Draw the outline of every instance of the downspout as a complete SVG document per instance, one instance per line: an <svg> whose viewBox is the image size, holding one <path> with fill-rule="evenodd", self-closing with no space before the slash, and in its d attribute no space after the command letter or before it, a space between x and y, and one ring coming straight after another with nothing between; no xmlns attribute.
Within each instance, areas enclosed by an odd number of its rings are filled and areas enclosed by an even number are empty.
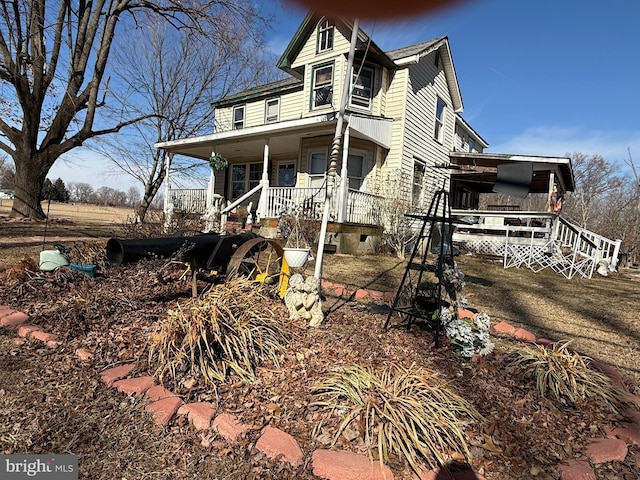
<svg viewBox="0 0 640 480"><path fill-rule="evenodd" d="M344 79L343 90L337 119L336 128L330 155L330 162L327 174L327 190L316 258L314 277L321 281L324 246L328 221L330 205L332 200L336 174L337 162L342 136L342 130L350 84L357 40L359 28L359 21L356 17L352 30L350 48L348 58L346 75Z"/></svg>

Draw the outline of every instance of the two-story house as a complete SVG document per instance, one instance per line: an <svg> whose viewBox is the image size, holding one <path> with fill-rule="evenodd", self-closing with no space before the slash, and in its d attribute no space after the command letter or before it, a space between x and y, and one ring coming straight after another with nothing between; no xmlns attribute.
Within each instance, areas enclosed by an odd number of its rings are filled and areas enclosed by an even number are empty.
<svg viewBox="0 0 640 480"><path fill-rule="evenodd" d="M383 52L364 31L358 28L352 67L348 72L348 61L354 24L350 20L326 18L311 12L304 19L276 65L289 76L285 79L240 92L215 103L215 132L209 135L161 143L156 146L171 152L206 160L212 155L221 155L229 161L226 169L212 173L207 199L210 208L214 198L225 200L224 214L238 206L251 204L264 228L260 233L268 236L278 217L296 207L317 218L321 217L328 183L331 187L330 231L338 233L338 251L353 252L371 235L379 233L381 202L398 199L414 211L424 210L436 190L444 185L450 190L453 208L477 208L479 193L492 190L486 181L488 169L496 170L497 163L519 161L524 157L489 157L490 167L483 169L480 183L468 167L483 163L483 151L489 145L461 116L463 103L448 39L443 37L391 51ZM330 158L345 82L348 94L338 154L332 170ZM459 175L444 167L453 163L462 164ZM168 192L167 201L174 201L174 193ZM538 176L544 188L550 183Z"/></svg>

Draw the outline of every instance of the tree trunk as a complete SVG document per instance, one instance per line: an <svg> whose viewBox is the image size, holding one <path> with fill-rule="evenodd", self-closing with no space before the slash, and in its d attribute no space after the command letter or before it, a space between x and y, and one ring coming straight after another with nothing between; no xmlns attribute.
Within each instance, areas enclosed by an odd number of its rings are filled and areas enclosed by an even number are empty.
<svg viewBox="0 0 640 480"><path fill-rule="evenodd" d="M164 168L160 168L160 175L156 179L146 182L143 198L139 207L137 211L137 215L140 222L143 223L145 219L146 214L152 203L161 186L165 176Z"/></svg>
<svg viewBox="0 0 640 480"><path fill-rule="evenodd" d="M31 157L14 162L16 168L13 206L9 217L28 217L37 220L42 220L46 218L41 206L40 197L46 176L49 170L38 158Z"/></svg>

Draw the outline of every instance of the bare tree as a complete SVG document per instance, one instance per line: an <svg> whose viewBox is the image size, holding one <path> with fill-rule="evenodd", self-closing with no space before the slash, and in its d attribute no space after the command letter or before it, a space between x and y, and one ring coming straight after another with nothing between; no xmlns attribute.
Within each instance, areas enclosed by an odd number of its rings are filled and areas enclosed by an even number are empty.
<svg viewBox="0 0 640 480"><path fill-rule="evenodd" d="M0 188L5 189L12 189L14 185L15 181L15 170L12 165L8 162L6 158L0 158Z"/></svg>
<svg viewBox="0 0 640 480"><path fill-rule="evenodd" d="M174 27L200 31L204 34L231 23L237 16L248 17L255 15L251 3L238 0L210 0L178 2L173 0L92 0L0 0L0 106L0 150L12 157L16 168L15 195L11 216L45 217L38 199L46 176L57 159L90 139L115 132L148 116L144 111L120 111L117 117L98 114L108 103L108 63L114 38L127 33L117 26L122 23L134 25L138 18L147 14L156 16Z"/></svg>
<svg viewBox="0 0 640 480"><path fill-rule="evenodd" d="M90 184L83 182L70 182L68 188L71 196L70 200L74 202L85 203L89 203L91 200L94 193L94 189Z"/></svg>
<svg viewBox="0 0 640 480"><path fill-rule="evenodd" d="M563 209L563 215L581 227L594 229L594 223L597 223L595 215L602 210L607 198L611 192L618 188L621 180L616 175L617 167L599 155L588 156L581 153L574 153L570 155L573 167L576 187L574 192L567 194Z"/></svg>
<svg viewBox="0 0 640 480"><path fill-rule="evenodd" d="M127 205L133 207L137 207L139 204L141 200L141 196L139 190L135 187L131 186L126 193L127 199Z"/></svg>
<svg viewBox="0 0 640 480"><path fill-rule="evenodd" d="M256 25L256 18L246 17L240 22L226 22L213 32L205 36L193 30L172 31L154 18L149 17L138 22L138 28L127 41L136 45L136 49L124 48L116 57L117 65L127 80L129 92L135 92L135 102L143 104L146 111L152 112L154 116L133 126L100 146L101 153L111 159L118 168L141 183L144 191L138 210L138 218L143 221L147 211L165 179L167 163L181 177L202 169L194 168L193 160L175 157L154 147L154 143L213 132L214 118L212 102L268 78L271 68L266 64L260 25ZM199 166L209 166L204 161Z"/></svg>

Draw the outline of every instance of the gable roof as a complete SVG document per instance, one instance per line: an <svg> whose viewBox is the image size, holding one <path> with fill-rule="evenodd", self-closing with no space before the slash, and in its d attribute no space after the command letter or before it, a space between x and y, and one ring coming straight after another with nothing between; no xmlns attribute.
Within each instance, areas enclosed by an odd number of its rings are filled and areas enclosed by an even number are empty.
<svg viewBox="0 0 640 480"><path fill-rule="evenodd" d="M417 64L421 58L437 50L440 52L447 83L451 93L454 111L459 112L463 111L463 104L460 90L447 36L445 36L386 52L379 48L363 30L359 29L358 35L359 45L366 44L366 53L368 57L389 69L401 68L413 64ZM311 10L303 20L277 63L277 67L297 78L301 79L304 72L293 69L291 66L307 40L315 31L317 24L323 16ZM352 31L354 23L346 19L334 19L334 22L340 22Z"/></svg>
<svg viewBox="0 0 640 480"><path fill-rule="evenodd" d="M390 51L385 54L399 67L419 63L421 58L437 50L441 53L440 54L448 86L451 93L454 111L458 113L463 111L463 104L460 90L447 36L443 36L435 39Z"/></svg>
<svg viewBox="0 0 640 480"><path fill-rule="evenodd" d="M292 64L311 34L314 33L318 23L323 18L330 18L312 11L309 11L294 34L282 55L276 64L277 67L296 77L301 78L303 73L291 68ZM388 68L393 68L395 65L361 28L359 29L358 36L358 45L367 44L367 53L376 57L377 61ZM349 20L340 18L330 19L335 23L340 23L352 31L354 26L353 22Z"/></svg>

